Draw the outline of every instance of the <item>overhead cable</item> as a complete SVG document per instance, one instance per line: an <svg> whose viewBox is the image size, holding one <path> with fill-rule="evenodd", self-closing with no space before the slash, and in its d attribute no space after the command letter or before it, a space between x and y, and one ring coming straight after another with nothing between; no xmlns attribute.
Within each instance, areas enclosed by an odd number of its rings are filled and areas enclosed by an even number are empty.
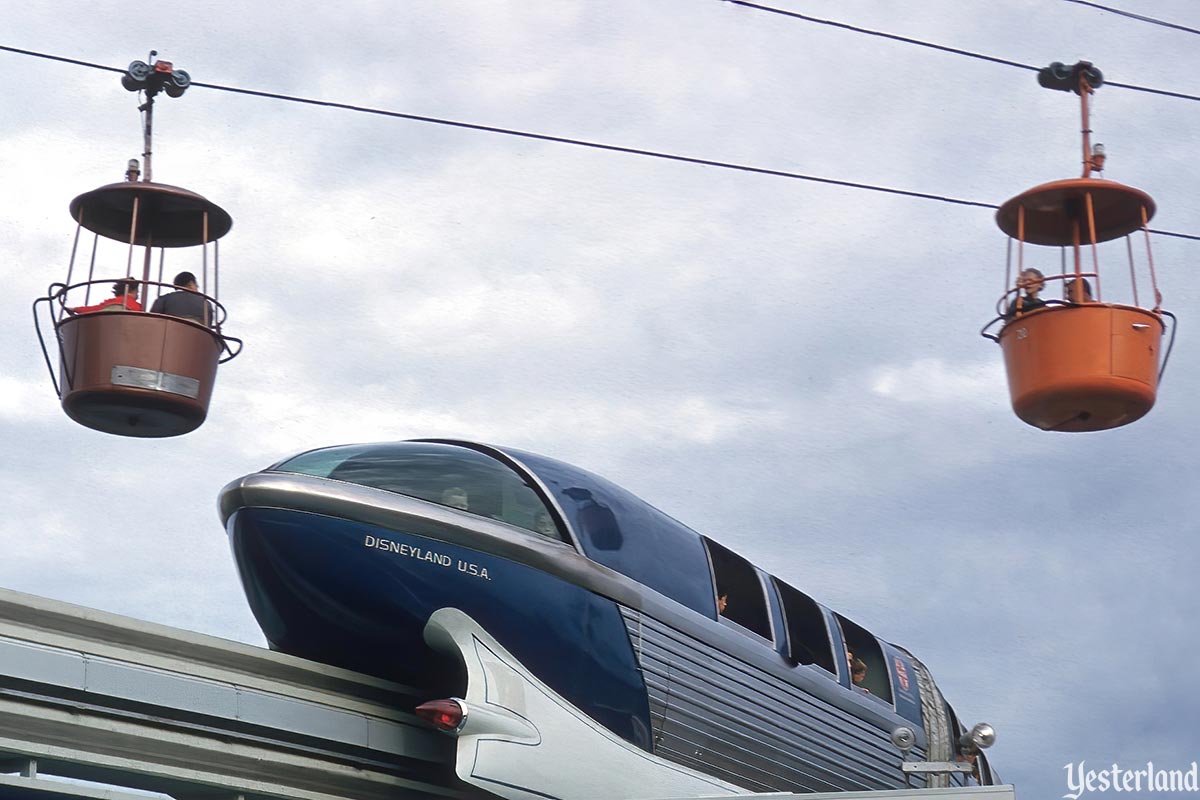
<svg viewBox="0 0 1200 800"><path fill-rule="evenodd" d="M746 172L827 184L970 206L998 208L993 204L940 195L804 174L781 170L637 148L487 125L374 108L338 102L312 99L256 90L193 81L191 85L223 91L383 116L576 146Z"/></svg>
<svg viewBox="0 0 1200 800"><path fill-rule="evenodd" d="M1087 0L1064 0L1072 3L1093 8L1137 20L1189 33L1200 35L1200 29L1193 28L1120 9L1107 6Z"/></svg>
<svg viewBox="0 0 1200 800"><path fill-rule="evenodd" d="M126 72L123 68L117 68L85 61L18 48L10 46L0 45L0 50L33 57L95 69L120 73Z"/></svg>
<svg viewBox="0 0 1200 800"><path fill-rule="evenodd" d="M969 58L1035 72L1040 71L1040 67L985 54L891 33L861 27L837 21L820 18L747 0L719 0L721 2L809 22L935 50ZM1184 93L1116 82L1105 79L1105 85L1129 90L1194 101L1200 101L1200 96Z"/></svg>
<svg viewBox="0 0 1200 800"><path fill-rule="evenodd" d="M1104 84L1106 86L1123 88L1141 92L1182 99L1193 101L1200 102L1200 96L1185 93L1139 86L1112 81L1106 78Z"/></svg>
<svg viewBox="0 0 1200 800"><path fill-rule="evenodd" d="M722 2L810 22L936 50L966 57L1037 72L1041 68L1018 62L904 36L860 27L837 21L819 18L793 11L765 5L747 0L720 0Z"/></svg>
<svg viewBox="0 0 1200 800"><path fill-rule="evenodd" d="M452 127L613 152L797 180L979 208L998 209L997 204L922 192L736 163L533 132L374 108L341 102L321 100L259 90L193 81L191 86L244 95ZM0 50L113 72L125 72L121 69L0 45ZM1152 233L1200 241L1200 236L1162 231L1151 230ZM741 0L724 0L729 3Z"/></svg>

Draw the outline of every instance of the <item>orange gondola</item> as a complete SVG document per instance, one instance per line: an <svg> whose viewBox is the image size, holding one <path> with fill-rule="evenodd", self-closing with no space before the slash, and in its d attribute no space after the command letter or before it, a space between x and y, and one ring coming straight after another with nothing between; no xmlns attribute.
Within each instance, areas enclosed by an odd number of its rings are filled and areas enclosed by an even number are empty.
<svg viewBox="0 0 1200 800"><path fill-rule="evenodd" d="M159 90L177 98L190 83L187 74L160 60L151 65L135 61L122 80L128 90L145 90L145 179L136 159L129 161L125 182L104 186L76 197L69 208L77 226L66 282L52 284L47 294L34 302L34 317L51 378L67 416L85 426L105 432L136 437L167 437L187 433L202 425L207 415L218 364L233 358L241 351L242 340L221 333L227 315L217 296L219 281L219 239L231 229L233 219L222 208L190 190L151 182L151 118L154 96ZM95 278L95 269L102 241L122 243L126 264L122 278ZM164 283L165 248L201 248L197 274L185 269L170 283ZM72 283L82 230L94 233L86 280ZM58 357L57 376L41 332L39 306L43 303L51 320ZM93 289L112 285L114 298L90 305ZM135 252L141 249L141 277L134 276ZM150 277L154 252L159 254L157 279ZM163 300L151 306L148 295L153 291ZM82 305L69 302L82 294ZM164 287L176 297L168 302ZM149 310L143 310L139 292Z"/></svg>
<svg viewBox="0 0 1200 800"><path fill-rule="evenodd" d="M1089 144L1088 96L1104 81L1099 71L1086 61L1068 67L1056 63L1040 72L1039 81L1044 87L1077 92L1082 104L1083 176L1039 185L1003 203L995 216L998 226L1009 238L1006 292L996 303L997 316L983 328L982 334L1002 345L1013 409L1020 419L1040 429L1073 432L1102 430L1122 426L1143 417L1154 405L1164 358L1160 358L1165 317L1174 316L1162 309L1147 226L1156 209L1153 199L1141 190L1091 175L1104 169L1104 146ZM1129 262L1128 295L1122 302L1105 302L1101 293L1100 244L1124 238ZM1140 306L1132 235L1140 230L1144 239L1146 265L1154 300L1152 307ZM1026 261L1026 244L1060 248L1061 273L1048 275ZM1042 299L1040 293L1047 283L1057 284L1062 299ZM1085 257L1090 250L1090 269L1085 269ZM1015 242L1016 270L1011 270ZM990 330L1000 324L998 335Z"/></svg>

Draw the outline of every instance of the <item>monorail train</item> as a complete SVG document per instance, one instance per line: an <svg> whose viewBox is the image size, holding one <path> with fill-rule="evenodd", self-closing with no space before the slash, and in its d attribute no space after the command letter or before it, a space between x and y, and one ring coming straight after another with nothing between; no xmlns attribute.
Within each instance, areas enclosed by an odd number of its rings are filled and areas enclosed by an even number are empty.
<svg viewBox="0 0 1200 800"><path fill-rule="evenodd" d="M466 441L418 440L332 447L305 452L226 485L219 502L248 602L273 649L429 689L435 718L458 737L456 772L464 781L504 797L653 797L881 789L940 785L948 778L904 771L902 759L973 762L974 778L958 771L950 781L996 782L983 753L963 753L960 724L919 660L601 477L541 455ZM851 678L850 659L862 661Z"/></svg>

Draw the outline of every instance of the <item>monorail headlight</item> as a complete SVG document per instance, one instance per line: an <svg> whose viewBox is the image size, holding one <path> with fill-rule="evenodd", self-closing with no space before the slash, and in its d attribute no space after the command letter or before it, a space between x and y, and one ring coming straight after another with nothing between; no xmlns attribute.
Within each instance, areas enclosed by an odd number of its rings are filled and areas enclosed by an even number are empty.
<svg viewBox="0 0 1200 800"><path fill-rule="evenodd" d="M996 735L994 728L986 723L978 723L960 737L960 746L965 753L972 754L991 747L995 743Z"/></svg>

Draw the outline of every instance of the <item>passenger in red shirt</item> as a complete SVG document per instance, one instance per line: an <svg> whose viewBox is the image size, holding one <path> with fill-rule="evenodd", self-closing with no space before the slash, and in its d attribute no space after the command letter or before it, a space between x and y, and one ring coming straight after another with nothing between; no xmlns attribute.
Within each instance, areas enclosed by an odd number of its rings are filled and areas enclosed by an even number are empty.
<svg viewBox="0 0 1200 800"><path fill-rule="evenodd" d="M83 314L106 310L119 310L142 311L143 307L138 300L138 282L128 278L117 281L113 289L114 297L104 300L97 304L66 309L69 314Z"/></svg>

